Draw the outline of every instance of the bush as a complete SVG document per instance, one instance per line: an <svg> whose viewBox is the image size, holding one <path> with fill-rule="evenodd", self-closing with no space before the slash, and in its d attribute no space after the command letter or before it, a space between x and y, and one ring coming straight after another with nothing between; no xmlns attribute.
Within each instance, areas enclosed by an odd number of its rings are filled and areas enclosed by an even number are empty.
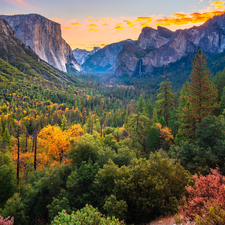
<svg viewBox="0 0 225 225"><path fill-rule="evenodd" d="M204 213L202 217L198 215L196 217L196 225L206 225L221 224L225 224L225 211L222 207L221 204L209 202L208 201L205 205L205 209L203 210L203 214Z"/></svg>
<svg viewBox="0 0 225 225"><path fill-rule="evenodd" d="M220 174L218 170L219 169L211 169L211 174L204 176L200 174L200 176L194 175L193 177L195 181L195 183L193 187L189 186L186 187L187 190L189 195L187 199L183 198L184 206L179 208L181 212L181 213L186 221L194 221L197 215L202 218L205 213L206 215L205 209L208 207L205 207L205 203L208 202L215 203L220 205L223 210L225 209L225 177ZM209 218L211 215L209 214L213 211L208 210L207 211ZM210 205L208 208L213 206L213 210L217 210L214 205Z"/></svg>
<svg viewBox="0 0 225 225"><path fill-rule="evenodd" d="M96 181L100 195L105 196L105 205L102 207L107 211L108 215L113 215L121 219L125 219L129 223L146 223L159 216L176 213L180 197L184 193L185 188L191 177L187 171L185 171L183 167L178 164L174 164L161 153L158 152L154 154L151 154L149 160L141 158L141 159L134 158L128 166L122 166L120 167L111 160L100 169L96 177Z"/></svg>
<svg viewBox="0 0 225 225"><path fill-rule="evenodd" d="M63 211L59 213L59 215L55 217L51 224L58 225L77 224L84 225L88 224L97 225L119 225L120 223L118 219L115 219L115 217L109 218L111 217L104 217L97 209L90 205L86 205L85 207L75 213L73 212L70 216L64 209Z"/></svg>
<svg viewBox="0 0 225 225"><path fill-rule="evenodd" d="M13 225L14 223L14 219L13 216L10 220L10 217L8 217L4 219L4 218L0 216L0 225Z"/></svg>

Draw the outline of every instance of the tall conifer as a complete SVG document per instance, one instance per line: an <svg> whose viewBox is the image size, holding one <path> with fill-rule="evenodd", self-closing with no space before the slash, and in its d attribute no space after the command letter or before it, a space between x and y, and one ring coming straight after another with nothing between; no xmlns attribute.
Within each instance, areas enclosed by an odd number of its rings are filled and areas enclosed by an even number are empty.
<svg viewBox="0 0 225 225"><path fill-rule="evenodd" d="M190 103L190 110L193 117L196 121L197 123L201 123L202 119L211 115L212 111L216 109L219 106L216 100L217 100L217 90L215 86L211 81L211 76L210 72L207 67L206 60L206 58L204 54L201 50L199 50L193 62L193 68L190 77L191 81L186 83L188 83L188 90L190 94L188 95L188 99Z"/></svg>
<svg viewBox="0 0 225 225"><path fill-rule="evenodd" d="M161 82L159 90L160 92L157 96L158 101L157 99L156 103L157 107L157 112L158 110L159 115L164 117L166 124L167 128L168 127L170 116L171 111L174 107L174 101L173 103L174 96L171 90L171 86L169 80L168 82L165 77L165 80L166 81Z"/></svg>

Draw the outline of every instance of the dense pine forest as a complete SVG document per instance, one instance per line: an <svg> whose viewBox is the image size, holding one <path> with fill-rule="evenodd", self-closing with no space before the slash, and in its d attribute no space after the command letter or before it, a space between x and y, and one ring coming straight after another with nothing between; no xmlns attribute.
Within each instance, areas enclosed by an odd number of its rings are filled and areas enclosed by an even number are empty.
<svg viewBox="0 0 225 225"><path fill-rule="evenodd" d="M224 115L225 101L225 70L221 70L214 77L207 68L207 62L204 54L200 49L190 65L190 71L183 85L174 83L172 75L167 71L154 82L147 76L135 78L133 83L129 83L127 77L114 79L107 79L106 75L67 75L41 61L28 58L9 61L0 57L0 203L0 224L143 224L168 215L176 215L175 220L178 224L187 221L194 221L199 224L225 224L225 204L225 119ZM27 49L27 54L33 54ZM174 65L170 65L171 71Z"/></svg>

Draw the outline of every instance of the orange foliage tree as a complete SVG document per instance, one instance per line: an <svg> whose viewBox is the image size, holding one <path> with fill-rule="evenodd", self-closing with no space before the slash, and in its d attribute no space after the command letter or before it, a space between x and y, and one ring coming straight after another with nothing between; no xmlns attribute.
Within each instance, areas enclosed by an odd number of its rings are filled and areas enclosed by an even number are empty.
<svg viewBox="0 0 225 225"><path fill-rule="evenodd" d="M79 137L83 135L85 131L81 128L80 124L77 124L70 126L68 130L64 130L64 131L58 126L53 126L49 125L42 129L39 134L38 137L38 154L37 156L40 169L42 169L44 165L50 165L51 167L55 165L58 165L63 162L64 163L68 163L69 159L66 157L69 150L70 150L71 144L71 140L76 141L80 138Z"/></svg>
<svg viewBox="0 0 225 225"><path fill-rule="evenodd" d="M163 147L163 145L167 142L169 146L169 148L172 144L173 143L174 137L172 134L171 128L170 130L168 127L162 127L162 125L160 123L156 123L156 126L160 132L161 146L162 149Z"/></svg>
<svg viewBox="0 0 225 225"><path fill-rule="evenodd" d="M37 155L38 161L42 164L49 164L49 162L52 167L56 164L60 164L62 162L70 148L70 142L68 139L67 132L62 131L62 129L58 126L56 125L54 126L49 125L47 126L41 130L38 136L38 157Z"/></svg>

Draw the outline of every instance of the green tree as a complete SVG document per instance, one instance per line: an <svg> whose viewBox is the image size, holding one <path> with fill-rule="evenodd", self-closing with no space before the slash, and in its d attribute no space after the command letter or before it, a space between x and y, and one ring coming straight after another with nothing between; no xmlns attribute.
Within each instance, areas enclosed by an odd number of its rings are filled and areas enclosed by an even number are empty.
<svg viewBox="0 0 225 225"><path fill-rule="evenodd" d="M128 123L126 124L126 128L132 141L132 145L135 146L135 145L139 146L144 149L143 150L145 153L146 149L146 140L148 129L149 123L149 119L145 116L142 114L131 114L129 118L128 119Z"/></svg>
<svg viewBox="0 0 225 225"><path fill-rule="evenodd" d="M169 160L167 155L163 152L158 152L156 153L151 153L149 160L141 158L139 159L133 159L129 165L120 167L114 164L111 160L100 169L96 178L96 182L99 188L98 190L101 195L106 197L105 205L104 208L108 211L111 216L113 214L119 216L118 212L121 208L121 213L125 216L128 223L135 223L139 224L148 222L158 216L176 212L178 203L181 195L184 191L187 184L191 176L185 171L183 167L178 164L174 164Z"/></svg>
<svg viewBox="0 0 225 225"><path fill-rule="evenodd" d="M68 130L68 124L67 119L65 115L62 116L62 121L61 126L63 131Z"/></svg>
<svg viewBox="0 0 225 225"><path fill-rule="evenodd" d="M166 124L167 128L169 124L169 120L171 115L171 111L174 107L174 103L173 102L174 96L171 90L171 86L169 81L166 80L166 77L165 80L162 82L161 82L159 90L160 93L157 95L157 99L156 104L159 115L164 117Z"/></svg>
<svg viewBox="0 0 225 225"><path fill-rule="evenodd" d="M80 167L75 169L68 178L66 186L67 184L68 193L67 197L70 203L71 208L74 208L79 209L83 207L87 204L91 204L96 207L100 204L98 204L99 198L101 198L102 197L97 194L98 193L96 185L94 182L95 177L98 172L99 168L99 166L97 163L93 164L90 160L88 163L84 162L82 164Z"/></svg>
<svg viewBox="0 0 225 225"><path fill-rule="evenodd" d="M225 174L225 163L224 165L225 157L225 120L223 116L217 118L212 116L203 119L202 123L198 124L195 133L195 141L185 141L176 146L172 146L169 153L172 157L178 159L182 166L183 166L187 169L193 173L202 172L200 173L207 174L210 168L216 168L218 165L220 168L222 173Z"/></svg>
<svg viewBox="0 0 225 225"><path fill-rule="evenodd" d="M69 202L66 196L66 191L63 189L60 193L58 197L57 198L53 197L53 199L52 203L47 206L49 213L49 220L52 221L56 215L64 209L65 210L69 213L71 213L70 206L69 207Z"/></svg>
<svg viewBox="0 0 225 225"><path fill-rule="evenodd" d="M196 125L201 123L202 119L211 115L213 111L214 110L220 106L217 102L217 91L216 86L212 84L211 79L210 71L207 69L206 58L204 54L201 50L199 50L193 62L192 68L193 67L190 77L191 82L187 81L188 85L187 89L189 93L188 96L188 100L190 104L189 109L189 111L192 117L196 122ZM185 114L188 113L186 108L184 108ZM195 129L195 127L192 128Z"/></svg>
<svg viewBox="0 0 225 225"><path fill-rule="evenodd" d="M12 155L11 157L10 153L3 153L0 149L0 208L4 206L5 202L11 197L12 197L14 193L16 190L16 176L14 163L12 160Z"/></svg>

